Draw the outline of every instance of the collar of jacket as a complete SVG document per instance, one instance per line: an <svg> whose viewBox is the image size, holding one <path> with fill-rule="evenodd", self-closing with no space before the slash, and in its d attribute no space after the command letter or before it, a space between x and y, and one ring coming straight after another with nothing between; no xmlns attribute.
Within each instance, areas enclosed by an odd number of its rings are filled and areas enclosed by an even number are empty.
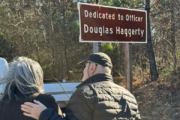
<svg viewBox="0 0 180 120"><path fill-rule="evenodd" d="M104 73L99 73L101 74L97 74L90 77L77 86L76 88L78 88L84 85L89 83L93 83L103 81L112 81L113 83L113 79L111 75Z"/></svg>

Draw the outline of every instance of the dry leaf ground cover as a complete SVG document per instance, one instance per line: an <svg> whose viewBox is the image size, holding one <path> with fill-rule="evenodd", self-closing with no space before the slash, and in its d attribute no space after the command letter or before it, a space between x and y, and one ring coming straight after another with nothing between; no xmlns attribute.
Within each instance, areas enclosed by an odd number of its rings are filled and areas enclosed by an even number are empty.
<svg viewBox="0 0 180 120"><path fill-rule="evenodd" d="M180 120L180 75L175 75L173 74L168 77L164 78L160 76L158 80L153 82L150 81L149 76L145 75L144 75L142 80L142 75L141 77L135 76L137 77L133 77L133 93L137 100L141 116L142 120ZM116 83L124 87L125 87L125 77L122 76L118 78L114 78L115 83Z"/></svg>

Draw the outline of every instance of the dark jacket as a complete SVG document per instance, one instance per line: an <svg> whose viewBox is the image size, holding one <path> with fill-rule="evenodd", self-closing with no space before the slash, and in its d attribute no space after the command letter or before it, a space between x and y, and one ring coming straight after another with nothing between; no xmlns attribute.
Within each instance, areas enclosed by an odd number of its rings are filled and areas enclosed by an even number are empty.
<svg viewBox="0 0 180 120"><path fill-rule="evenodd" d="M37 96L28 97L23 97L21 96L19 101L15 102L10 102L0 101L0 120L36 120L30 117L27 117L23 115L23 111L21 109L21 105L25 103L23 102L33 102L34 98L35 99L39 101L45 105L46 106L53 109L53 111L57 112L58 114L58 106L55 100L51 95L44 94L40 94Z"/></svg>
<svg viewBox="0 0 180 120"><path fill-rule="evenodd" d="M140 120L140 115L138 110L138 106L135 98L129 91L120 86L115 84L113 81L112 76L107 74L98 74L89 78L78 86L77 85L77 90L74 92L69 101L68 105L66 109L66 116L64 119L71 120ZM54 112L50 109L46 109L46 110L42 112L39 120L59 120L63 119L63 118L56 113ZM49 118L54 118L52 119Z"/></svg>

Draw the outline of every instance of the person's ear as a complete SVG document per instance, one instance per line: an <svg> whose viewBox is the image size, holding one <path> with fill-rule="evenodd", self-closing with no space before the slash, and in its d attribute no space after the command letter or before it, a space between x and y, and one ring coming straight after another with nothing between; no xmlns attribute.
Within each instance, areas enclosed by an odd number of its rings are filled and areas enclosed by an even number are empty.
<svg viewBox="0 0 180 120"><path fill-rule="evenodd" d="M92 64L90 70L90 74L93 75L96 69L96 65L94 64Z"/></svg>

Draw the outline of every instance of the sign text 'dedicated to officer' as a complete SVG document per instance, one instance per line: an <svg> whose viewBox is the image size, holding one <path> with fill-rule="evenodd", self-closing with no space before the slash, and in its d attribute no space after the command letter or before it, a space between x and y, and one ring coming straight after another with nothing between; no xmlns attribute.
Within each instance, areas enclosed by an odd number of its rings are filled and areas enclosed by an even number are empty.
<svg viewBox="0 0 180 120"><path fill-rule="evenodd" d="M80 42L120 42L135 43L142 42L146 43L147 34L146 11L142 10L138 10L121 8L111 7L107 7L99 5L88 4L82 3L78 3L79 10L80 30Z"/></svg>

